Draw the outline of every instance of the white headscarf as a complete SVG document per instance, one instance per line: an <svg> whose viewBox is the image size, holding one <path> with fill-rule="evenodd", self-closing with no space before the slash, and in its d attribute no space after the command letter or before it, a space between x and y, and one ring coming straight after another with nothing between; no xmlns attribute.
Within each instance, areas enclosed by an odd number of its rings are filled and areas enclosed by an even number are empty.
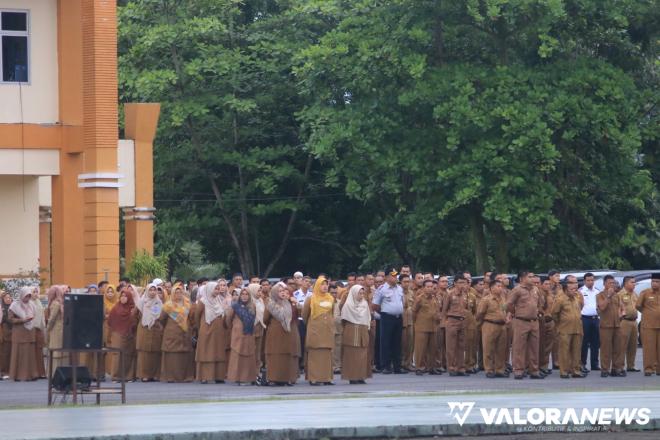
<svg viewBox="0 0 660 440"><path fill-rule="evenodd" d="M363 298L359 301L358 296L360 290L365 289L360 285L354 285L348 293L346 301L341 310L341 319L359 325L366 325L369 329L371 320L370 312L368 302Z"/></svg>
<svg viewBox="0 0 660 440"><path fill-rule="evenodd" d="M44 312L44 308L39 296L39 286L31 286L32 292L32 297L31 299L35 307L35 315L33 321L33 327L37 329L44 330L46 325L45 320Z"/></svg>
<svg viewBox="0 0 660 440"><path fill-rule="evenodd" d="M255 283L247 285L247 289L250 294L255 305L256 314L255 319L255 324L261 324L263 328L267 328L263 320L265 308L265 304L262 298L258 297L258 293L261 286Z"/></svg>
<svg viewBox="0 0 660 440"><path fill-rule="evenodd" d="M30 318L34 318L36 313L34 302L31 300L26 303L22 302L24 298L32 293L33 287L22 287L20 290L20 295L18 300L13 301L9 308L19 319L24 320ZM34 328L34 319L31 320L22 324L26 329L30 330Z"/></svg>
<svg viewBox="0 0 660 440"><path fill-rule="evenodd" d="M142 315L141 322L141 326L151 329L154 324L161 314L163 306L163 304L158 294L153 298L149 298L148 293L151 287L156 288L157 286L153 283L148 285L143 295L135 301L136 306Z"/></svg>
<svg viewBox="0 0 660 440"><path fill-rule="evenodd" d="M212 295L218 283L216 282L208 282L208 283L200 287L198 291L198 300L204 304L205 319L206 325L211 325L213 321L219 317L223 317L228 306L227 299L220 295Z"/></svg>

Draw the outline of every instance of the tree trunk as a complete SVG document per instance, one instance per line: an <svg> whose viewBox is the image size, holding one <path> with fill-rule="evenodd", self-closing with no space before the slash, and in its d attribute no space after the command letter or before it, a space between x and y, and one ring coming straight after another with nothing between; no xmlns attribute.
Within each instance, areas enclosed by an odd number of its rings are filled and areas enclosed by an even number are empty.
<svg viewBox="0 0 660 440"><path fill-rule="evenodd" d="M495 240L495 259L497 272L508 273L510 270L510 264L508 246L508 241L506 231L498 224L494 224L492 228L493 236Z"/></svg>
<svg viewBox="0 0 660 440"><path fill-rule="evenodd" d="M484 274L488 269L488 254L483 219L479 210L473 207L469 217L471 237L472 239L475 256L475 274Z"/></svg>

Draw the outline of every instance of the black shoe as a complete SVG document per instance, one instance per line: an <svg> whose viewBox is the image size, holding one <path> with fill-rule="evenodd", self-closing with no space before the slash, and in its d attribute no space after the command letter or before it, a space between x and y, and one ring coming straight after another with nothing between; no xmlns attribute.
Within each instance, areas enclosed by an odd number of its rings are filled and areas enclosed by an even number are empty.
<svg viewBox="0 0 660 440"><path fill-rule="evenodd" d="M649 372L645 372L644 375L645 376L647 377L652 376L653 373Z"/></svg>
<svg viewBox="0 0 660 440"><path fill-rule="evenodd" d="M524 376L522 375L514 375L514 379L517 380L522 380Z"/></svg>
<svg viewBox="0 0 660 440"><path fill-rule="evenodd" d="M585 378L586 376L585 374L579 373L573 373L572 376L574 378Z"/></svg>
<svg viewBox="0 0 660 440"><path fill-rule="evenodd" d="M318 386L322 385L318 382L310 382L310 384L309 382L310 386Z"/></svg>
<svg viewBox="0 0 660 440"><path fill-rule="evenodd" d="M642 371L640 369L632 368L627 368L626 371L629 372L638 372Z"/></svg>
<svg viewBox="0 0 660 440"><path fill-rule="evenodd" d="M392 374L392 370L388 369L384 369L380 372L383 374Z"/></svg>
<svg viewBox="0 0 660 440"><path fill-rule="evenodd" d="M591 371L600 371L601 369L600 367L596 366L597 367L593 367L592 366Z"/></svg>
<svg viewBox="0 0 660 440"><path fill-rule="evenodd" d="M458 373L453 371L450 371L449 374L449 376L453 377L458 376Z"/></svg>
<svg viewBox="0 0 660 440"><path fill-rule="evenodd" d="M554 364L552 367L552 370L558 370L560 369L558 365Z"/></svg>
<svg viewBox="0 0 660 440"><path fill-rule="evenodd" d="M456 372L456 376L466 376L466 373L462 371L458 371L460 372Z"/></svg>
<svg viewBox="0 0 660 440"><path fill-rule="evenodd" d="M509 373L505 373L507 372L503 373L495 373L494 377L497 378L506 378L510 377Z"/></svg>
<svg viewBox="0 0 660 440"><path fill-rule="evenodd" d="M590 371L584 366L581 367L581 372L584 374L586 374Z"/></svg>
<svg viewBox="0 0 660 440"><path fill-rule="evenodd" d="M355 380L349 380L349 384L353 385L358 384L359 384L359 381Z"/></svg>
<svg viewBox="0 0 660 440"><path fill-rule="evenodd" d="M546 377L540 374L532 374L531 376L530 374L530 379L543 379Z"/></svg>
<svg viewBox="0 0 660 440"><path fill-rule="evenodd" d="M356 382L358 382L358 384L362 384L366 385L366 381L364 380L360 380Z"/></svg>
<svg viewBox="0 0 660 440"><path fill-rule="evenodd" d="M540 372L547 376L551 374L551 371L547 369L540 369Z"/></svg>
<svg viewBox="0 0 660 440"><path fill-rule="evenodd" d="M601 371L600 377L605 378L609 376L609 373L606 371Z"/></svg>
<svg viewBox="0 0 660 440"><path fill-rule="evenodd" d="M569 379L570 377L570 375L566 374L560 374L560 378L565 379Z"/></svg>
<svg viewBox="0 0 660 440"><path fill-rule="evenodd" d="M493 378L497 377L495 375L495 373L489 372L487 374L486 372L486 377L489 378Z"/></svg>
<svg viewBox="0 0 660 440"><path fill-rule="evenodd" d="M402 375L400 374L408 374L408 371L406 371L401 369L400 370L396 370L395 369L394 374Z"/></svg>
<svg viewBox="0 0 660 440"><path fill-rule="evenodd" d="M441 375L444 373L440 370L442 369L432 369L431 372L431 374Z"/></svg>
<svg viewBox="0 0 660 440"><path fill-rule="evenodd" d="M424 371L420 370L416 371L415 374L419 376L423 376L425 373ZM432 372L431 374L433 374Z"/></svg>
<svg viewBox="0 0 660 440"><path fill-rule="evenodd" d="M324 382L324 385L329 385L327 386L335 385L335 383L333 382Z"/></svg>

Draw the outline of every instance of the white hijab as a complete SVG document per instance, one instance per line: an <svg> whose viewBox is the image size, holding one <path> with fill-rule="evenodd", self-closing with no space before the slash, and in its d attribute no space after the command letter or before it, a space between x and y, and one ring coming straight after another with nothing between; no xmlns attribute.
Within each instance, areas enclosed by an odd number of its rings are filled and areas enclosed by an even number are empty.
<svg viewBox="0 0 660 440"><path fill-rule="evenodd" d="M255 315L255 324L261 324L263 328L267 328L263 320L265 308L265 304L262 298L258 297L258 293L261 285L254 283L247 285L247 289L250 294L255 305L256 314Z"/></svg>
<svg viewBox="0 0 660 440"><path fill-rule="evenodd" d="M142 313L141 324L142 326L151 329L154 324L161 314L163 306L163 304L158 294L153 298L149 298L148 293L151 287L156 288L157 286L153 283L148 285L142 296L135 300L137 309Z"/></svg>
<svg viewBox="0 0 660 440"><path fill-rule="evenodd" d="M216 282L208 282L208 283L200 287L198 291L198 300L204 304L205 319L206 325L211 325L213 321L219 317L223 317L227 306L227 300L221 295L212 295L218 283Z"/></svg>
<svg viewBox="0 0 660 440"><path fill-rule="evenodd" d="M360 290L365 289L360 285L354 285L350 290L347 296L347 298L341 310L341 319L359 325L365 325L369 328L370 327L371 317L368 302L363 298L359 301L358 296Z"/></svg>
<svg viewBox="0 0 660 440"><path fill-rule="evenodd" d="M23 302L24 298L32 293L33 287L22 287L20 290L20 295L18 300L13 301L9 308L19 319L24 320L29 318L33 318L32 320L27 322L23 323L23 325L26 329L31 330L34 328L34 320L36 312L36 307L33 301L31 300L26 303Z"/></svg>

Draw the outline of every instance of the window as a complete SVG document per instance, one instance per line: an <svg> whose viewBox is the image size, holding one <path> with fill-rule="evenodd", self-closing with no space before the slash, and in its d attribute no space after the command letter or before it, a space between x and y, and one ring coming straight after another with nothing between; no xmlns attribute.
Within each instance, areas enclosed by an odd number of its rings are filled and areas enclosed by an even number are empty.
<svg viewBox="0 0 660 440"><path fill-rule="evenodd" d="M29 82L29 67L28 63L29 57L29 16L27 11L0 10L0 66L1 76L0 81L5 82Z"/></svg>

